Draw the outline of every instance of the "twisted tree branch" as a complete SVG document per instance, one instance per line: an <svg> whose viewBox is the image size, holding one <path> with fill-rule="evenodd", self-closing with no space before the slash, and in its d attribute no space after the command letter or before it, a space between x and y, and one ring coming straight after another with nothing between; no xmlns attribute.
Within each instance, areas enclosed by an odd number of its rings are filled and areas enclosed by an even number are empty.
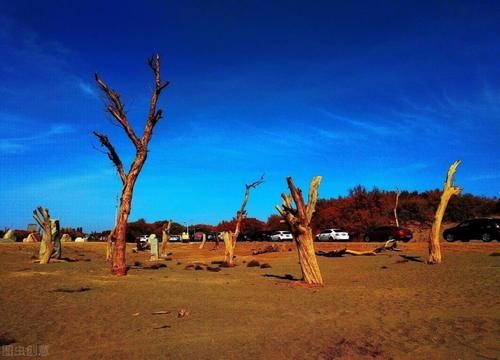
<svg viewBox="0 0 500 360"><path fill-rule="evenodd" d="M103 91L105 95L108 102L106 109L118 122L124 130L129 138L137 149L141 144L139 139L135 133L129 122L125 113L124 107L122 103L118 93L112 89L108 87L106 83L101 79L97 73L95 73L95 79L99 86Z"/></svg>
<svg viewBox="0 0 500 360"><path fill-rule="evenodd" d="M100 133L96 131L93 131L94 135L100 140L101 146L107 148L107 154L109 159L113 162L117 169L123 184L125 184L127 179L127 175L125 173L122 162L114 148L110 142L107 136Z"/></svg>

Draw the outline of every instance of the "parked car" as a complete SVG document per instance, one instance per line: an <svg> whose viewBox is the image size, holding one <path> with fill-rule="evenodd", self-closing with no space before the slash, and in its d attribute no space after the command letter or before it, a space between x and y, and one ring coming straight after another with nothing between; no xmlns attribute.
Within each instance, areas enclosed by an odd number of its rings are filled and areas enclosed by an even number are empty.
<svg viewBox="0 0 500 360"><path fill-rule="evenodd" d="M237 241L251 241L251 239L250 234L246 233L240 233L238 236Z"/></svg>
<svg viewBox="0 0 500 360"><path fill-rule="evenodd" d="M274 241L286 241L293 240L293 237L291 232L289 231L275 231L271 236L271 240Z"/></svg>
<svg viewBox="0 0 500 360"><path fill-rule="evenodd" d="M398 240L406 242L410 241L413 237L412 233L409 229L393 226L382 226L374 229L365 234L364 240L368 242L371 241L385 241L395 239L393 240Z"/></svg>
<svg viewBox="0 0 500 360"><path fill-rule="evenodd" d="M144 250L149 249L149 236L147 235L141 235L136 238L136 243L138 251L139 250Z"/></svg>
<svg viewBox="0 0 500 360"><path fill-rule="evenodd" d="M490 218L476 218L465 221L454 227L446 230L443 233L444 239L450 242L457 240L468 241L472 239L479 239L485 242L488 242L492 240L499 240L500 226L500 219Z"/></svg>
<svg viewBox="0 0 500 360"><path fill-rule="evenodd" d="M319 241L333 241L338 240L345 241L349 240L349 234L343 230L339 229L327 229L325 230L324 230L320 233L316 235L316 240Z"/></svg>
<svg viewBox="0 0 500 360"><path fill-rule="evenodd" d="M192 237L192 240L195 241L202 241L203 239L203 237L204 233L202 232L195 232Z"/></svg>
<svg viewBox="0 0 500 360"><path fill-rule="evenodd" d="M215 242L219 234L219 233L214 232L212 233L207 233L207 241L213 241Z"/></svg>
<svg viewBox="0 0 500 360"><path fill-rule="evenodd" d="M169 241L172 242L180 242L182 240L181 235L170 235L169 237Z"/></svg>
<svg viewBox="0 0 500 360"><path fill-rule="evenodd" d="M273 232L267 231L255 231L251 236L252 241L270 241L272 236Z"/></svg>

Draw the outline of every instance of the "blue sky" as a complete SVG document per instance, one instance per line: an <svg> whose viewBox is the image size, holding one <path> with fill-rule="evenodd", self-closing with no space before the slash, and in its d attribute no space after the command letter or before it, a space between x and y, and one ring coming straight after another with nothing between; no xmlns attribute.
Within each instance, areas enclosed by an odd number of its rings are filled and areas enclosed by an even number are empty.
<svg viewBox="0 0 500 360"><path fill-rule="evenodd" d="M242 200L245 185L265 174L266 182L252 192L247 208L249 215L266 220L286 189L285 177L290 174L304 190L313 175L322 175L321 197L344 195L357 184L385 189L427 190L441 187L448 167L455 159L463 159L455 180L468 193L499 197L500 161L498 141L500 133L500 2L494 1L170 1L116 2L0 1L0 219L0 226L25 228L36 205L43 204L66 226L83 226L86 231L112 228L117 194L120 189L120 180L108 158L93 148L99 144L92 134L93 129L108 134L127 167L134 153L131 143L103 112L103 101L93 80L95 70L113 88L120 92L135 132L142 133L153 79L145 60L157 51L162 55L162 78L172 81L159 102L166 116L157 126L150 144L149 156L135 189L131 220L143 218L149 221L171 218L182 223L213 223L233 217Z"/></svg>

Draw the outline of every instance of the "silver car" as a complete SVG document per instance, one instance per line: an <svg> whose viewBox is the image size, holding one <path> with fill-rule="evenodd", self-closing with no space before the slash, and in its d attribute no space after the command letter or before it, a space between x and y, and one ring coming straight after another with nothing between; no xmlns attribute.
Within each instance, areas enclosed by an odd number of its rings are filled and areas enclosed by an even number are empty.
<svg viewBox="0 0 500 360"><path fill-rule="evenodd" d="M288 241L293 240L293 236L291 232L289 231L275 231L271 236L271 240L274 241Z"/></svg>
<svg viewBox="0 0 500 360"><path fill-rule="evenodd" d="M316 240L319 241L348 241L349 239L349 234L346 232L340 229L327 229L325 230L324 230L320 233L316 235Z"/></svg>

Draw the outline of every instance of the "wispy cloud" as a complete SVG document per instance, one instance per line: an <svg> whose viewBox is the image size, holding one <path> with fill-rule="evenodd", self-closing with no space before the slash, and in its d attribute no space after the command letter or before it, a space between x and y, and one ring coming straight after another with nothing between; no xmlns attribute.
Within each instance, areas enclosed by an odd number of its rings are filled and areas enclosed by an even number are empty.
<svg viewBox="0 0 500 360"><path fill-rule="evenodd" d="M0 46L3 56L0 60L0 76L2 80L0 87L0 92L14 99L22 101L27 97L36 94L38 98L47 97L51 100L58 97L53 94L67 98L69 94L68 90L70 87L73 93L78 90L87 96L98 97L94 88L89 84L76 75L77 71L75 64L75 55L73 51L62 43L46 37L26 26L7 17L0 15ZM25 82L29 82L29 86L19 86Z"/></svg>
<svg viewBox="0 0 500 360"><path fill-rule="evenodd" d="M335 130L325 128L321 128L317 127L319 128L314 128L314 133L322 140L328 140L336 142L346 143L350 143L361 140L367 139L366 135L352 131L351 132Z"/></svg>
<svg viewBox="0 0 500 360"><path fill-rule="evenodd" d="M467 178L466 180L473 181L482 181L495 180L500 179L500 173L491 173L487 174L481 174L472 176Z"/></svg>
<svg viewBox="0 0 500 360"><path fill-rule="evenodd" d="M2 139L0 139L0 154L15 154L23 152L27 149L25 145Z"/></svg>
<svg viewBox="0 0 500 360"><path fill-rule="evenodd" d="M21 153L29 150L33 146L45 142L51 142L57 140L58 136L73 133L75 130L72 125L65 123L54 123L49 125L47 130L40 131L33 128L33 133L28 135L7 137L0 138L0 153L12 154ZM25 133L28 128L24 125L31 123L44 123L44 121L35 122L27 120L14 114L10 114L0 113L0 118L4 124L9 124L11 128L16 129L20 132ZM5 121L7 118L9 122Z"/></svg>
<svg viewBox="0 0 500 360"><path fill-rule="evenodd" d="M318 111L329 118L336 120L350 127L352 132L357 135L361 133L362 134L373 134L381 136L388 136L396 133L400 133L404 130L400 125L395 122L387 121L383 121L372 117L365 119L361 119L358 117L353 117L342 115L336 114L332 112L325 109L319 108Z"/></svg>
<svg viewBox="0 0 500 360"><path fill-rule="evenodd" d="M78 88L85 94L91 97L96 98L98 97L98 94L95 88L90 84L77 77L75 77L75 82Z"/></svg>
<svg viewBox="0 0 500 360"><path fill-rule="evenodd" d="M70 50L57 41L43 40L38 33L4 16L0 16L0 22L2 25L0 28L0 39L2 46L3 55L7 58L16 59L16 62L11 62L11 66L3 67L0 70L16 75L21 70L25 71L36 72L41 70L44 73L58 73L67 68L68 64L66 60Z"/></svg>

